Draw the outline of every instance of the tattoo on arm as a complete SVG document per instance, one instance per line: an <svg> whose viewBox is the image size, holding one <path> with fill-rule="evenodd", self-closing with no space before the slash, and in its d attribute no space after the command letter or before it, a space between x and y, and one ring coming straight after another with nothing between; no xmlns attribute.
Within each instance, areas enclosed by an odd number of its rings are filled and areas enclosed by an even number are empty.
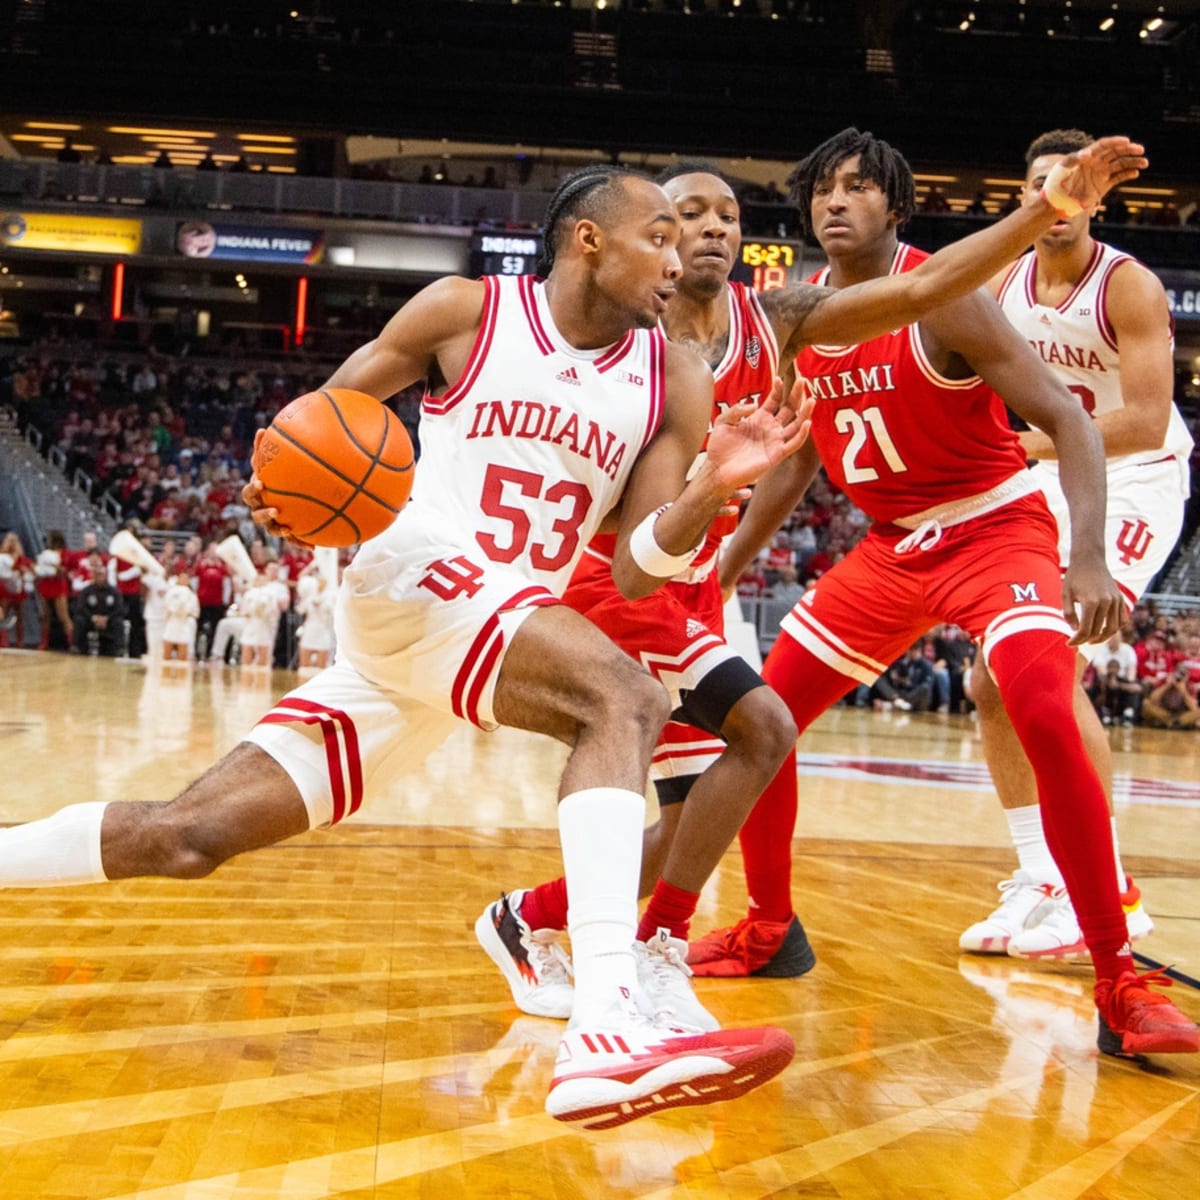
<svg viewBox="0 0 1200 1200"><path fill-rule="evenodd" d="M809 314L833 294L833 290L806 283L759 293L759 299L774 328L781 347L785 347L794 340Z"/></svg>

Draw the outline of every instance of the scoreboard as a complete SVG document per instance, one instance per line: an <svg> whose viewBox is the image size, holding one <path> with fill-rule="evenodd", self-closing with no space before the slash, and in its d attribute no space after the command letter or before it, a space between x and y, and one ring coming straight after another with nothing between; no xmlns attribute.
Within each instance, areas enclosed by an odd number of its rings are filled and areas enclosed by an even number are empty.
<svg viewBox="0 0 1200 1200"><path fill-rule="evenodd" d="M802 241L770 240L747 240L742 243L739 258L732 274L733 280L746 283L760 291L766 291L802 281L820 267L824 261L821 252L807 249ZM505 232L476 230L471 236L469 246L468 273L471 277L482 275L518 275L535 273L543 244L542 233L534 231Z"/></svg>
<svg viewBox="0 0 1200 1200"><path fill-rule="evenodd" d="M748 284L757 291L766 291L801 282L821 265L822 259L819 253L809 252L810 256L806 262L804 242L773 240L749 240L742 243L739 263L732 274L734 279Z"/></svg>
<svg viewBox="0 0 1200 1200"><path fill-rule="evenodd" d="M535 273L542 248L543 239L540 232L522 232L518 233L477 231L471 237L469 245L468 273L471 277L482 275L519 275Z"/></svg>

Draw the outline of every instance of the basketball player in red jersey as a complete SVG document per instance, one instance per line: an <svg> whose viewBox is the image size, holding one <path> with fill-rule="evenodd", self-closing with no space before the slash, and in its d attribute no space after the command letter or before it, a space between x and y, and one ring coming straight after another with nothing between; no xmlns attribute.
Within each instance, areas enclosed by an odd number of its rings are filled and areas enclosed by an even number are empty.
<svg viewBox="0 0 1200 1200"><path fill-rule="evenodd" d="M644 841L641 892L651 897L638 928L639 978L658 1006L695 1025L717 1027L691 990L685 960L690 923L701 889L761 792L795 743L795 726L779 699L724 640L723 600L714 568L718 546L737 523L719 518L687 572L646 598L631 602L621 595L612 578L613 538L603 534L589 546L563 598L666 684L676 706L653 757L661 816ZM808 285L759 293L728 281L740 248L739 208L731 189L712 164L682 162L659 177L681 218L683 274L662 325L672 341L696 348L715 374L714 417L724 408L769 394L776 373L806 342L866 336L920 315L916 292L890 308L881 326L878 288L897 290L918 282L923 272L885 278L814 308L814 300L829 295ZM569 924L566 882L560 878L527 890L517 888L487 907L475 925L479 941L507 979L517 1007L536 1016L566 1017L571 1009L570 964L556 937ZM791 978L806 972L816 961L792 905L786 876L753 895L754 936L770 949L753 973Z"/></svg>
<svg viewBox="0 0 1200 1200"><path fill-rule="evenodd" d="M1010 322L1079 399L1103 439L1107 471L1105 546L1109 568L1130 611L1164 565L1179 536L1190 486L1191 436L1172 399L1174 380L1172 322L1163 286L1151 272L1128 255L1091 237L1089 212L1082 211L1043 234L1027 254L993 280L991 286ZM1045 840L1034 777L989 674L981 670L972 674L971 691L978 708L983 749L1018 852L1018 870L1001 885L1001 902L992 913L963 932L958 943L963 950L1035 958L1085 958L1088 952L1069 895ZM1060 527L1060 558L1066 563L1071 540L1052 442L1038 430L1022 432L1021 441ZM1026 202L1059 160L1092 140L1080 130L1053 130L1033 140L1026 153ZM1090 755L1104 783L1111 810L1112 755L1108 737L1081 685L1077 683L1076 710ZM1131 942L1154 929L1137 889L1122 867L1112 818L1114 857ZM1076 662L1077 681L1102 645L1082 646Z"/></svg>
<svg viewBox="0 0 1200 1200"><path fill-rule="evenodd" d="M856 684L871 683L922 634L939 622L957 623L976 638L1036 774L1047 835L1072 896L1095 967L1101 1048L1109 1053L1192 1052L1200 1049L1200 1030L1149 984L1164 980L1135 974L1117 885L1103 786L1090 761L1074 715L1075 646L1111 635L1122 619L1121 595L1104 566L1102 446L1089 418L1004 318L993 299L981 291L894 332L859 345L813 345L796 357L797 373L815 398L811 439L830 477L875 521L865 539L809 590L786 618L764 668L764 678L785 700L801 731ZM790 178L793 199L831 261L816 280L842 289L911 270L925 255L898 241L897 229L913 211L914 184L906 161L887 144L851 128L824 143L799 164ZM742 841L750 895L790 874L790 846L797 809L795 761L789 760L755 806ZM1072 554L1065 577L1059 574L1056 526L996 392L1053 441L1071 517ZM714 963L723 974L743 973L750 967L742 928L712 934L693 947L699 970ZM777 513L755 514L753 503L722 564L723 580L735 577L774 530Z"/></svg>

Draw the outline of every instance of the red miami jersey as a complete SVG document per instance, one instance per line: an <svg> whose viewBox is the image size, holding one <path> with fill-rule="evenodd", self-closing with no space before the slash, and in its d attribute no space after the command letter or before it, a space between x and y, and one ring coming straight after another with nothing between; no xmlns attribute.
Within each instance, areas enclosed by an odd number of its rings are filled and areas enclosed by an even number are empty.
<svg viewBox="0 0 1200 1200"><path fill-rule="evenodd" d="M875 521L890 522L991 490L1027 467L1017 434L1009 427L1003 402L978 376L952 380L938 373L924 351L918 323L853 346L809 346L798 355L795 366L816 399L811 435L830 480ZM891 275L910 271L929 255L901 242L892 263ZM828 267L811 277L810 282L827 285Z"/></svg>
<svg viewBox="0 0 1200 1200"><path fill-rule="evenodd" d="M730 315L729 335L724 356L714 370L714 404L711 425L721 413L744 401L759 403L770 393L778 370L779 350L773 330L755 291L744 284L729 282L727 286ZM723 538L733 532L737 522L737 515L716 517L700 553L692 563L691 570L696 571L714 559ZM610 570L616 543L616 534L601 534L592 540L577 572L581 576L593 573L597 559L603 560L606 570Z"/></svg>

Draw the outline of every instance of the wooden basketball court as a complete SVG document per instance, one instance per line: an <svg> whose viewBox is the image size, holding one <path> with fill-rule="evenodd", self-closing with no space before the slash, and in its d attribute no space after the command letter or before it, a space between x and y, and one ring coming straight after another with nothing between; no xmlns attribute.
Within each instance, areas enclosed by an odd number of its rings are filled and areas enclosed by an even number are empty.
<svg viewBox="0 0 1200 1200"><path fill-rule="evenodd" d="M928 1197L1120 1200L1194 1198L1200 1178L1200 1057L1166 1056L1144 1064L1097 1057L1089 969L958 955L958 932L987 912L1012 864L1003 818L988 786L972 721L838 709L802 740L801 812L795 847L797 905L819 960L802 980L697 981L699 997L726 1024L776 1023L794 1035L798 1056L781 1077L738 1102L675 1112L595 1135L555 1122L542 1111L560 1026L521 1014L471 932L475 917L498 892L560 873L553 806L561 750L530 736L461 731L413 781L369 800L360 821L236 860L202 882L136 881L102 887L4 892L0 927L0 1195L9 1200L366 1200L370 1198L588 1198ZM230 669L164 672L102 659L14 653L1 654L0 823L26 821L78 800L167 798L231 746L295 677ZM1122 847L1158 927L1136 950L1200 978L1200 735L1114 728ZM696 931L735 920L744 911L740 861L733 849L704 895ZM1181 982L1171 998L1200 1017L1200 989Z"/></svg>

